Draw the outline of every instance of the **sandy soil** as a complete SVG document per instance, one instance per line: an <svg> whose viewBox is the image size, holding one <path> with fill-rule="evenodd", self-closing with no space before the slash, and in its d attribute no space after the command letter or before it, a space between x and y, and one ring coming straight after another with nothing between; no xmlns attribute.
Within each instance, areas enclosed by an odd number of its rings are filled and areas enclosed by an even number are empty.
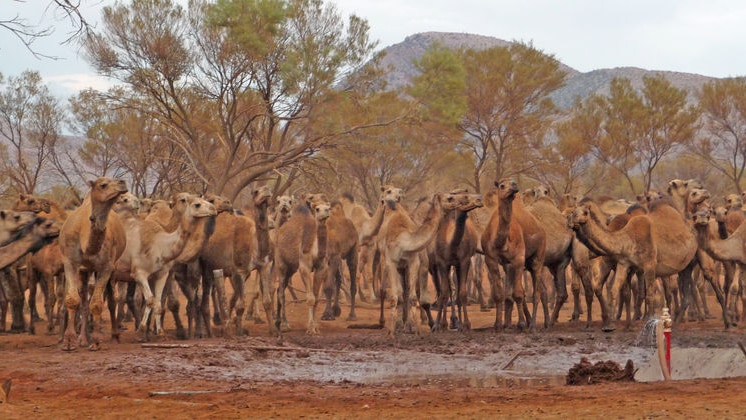
<svg viewBox="0 0 746 420"><path fill-rule="evenodd" d="M148 347L137 341L129 323L120 343L106 343L101 351L93 352L83 349L68 354L58 349L56 335L0 335L0 381L13 380L9 401L0 403L0 418L277 418L450 418L454 417L553 418L587 417L644 418L661 417L734 418L746 414L746 377L624 383L578 386L565 385L565 373L584 356L591 361L612 360L623 366L629 358L638 369L654 363L655 351L641 321L630 330L602 333L598 324L586 331L581 324L567 322L569 311L563 308L560 325L547 332L525 333L491 331L495 312L482 313L475 305L470 306L474 331L468 334L451 331L436 334L402 335L389 340L381 330L347 328L350 324L374 324L379 315L373 307L360 308L356 323L341 320L323 323L321 336L305 336L305 304L298 303L288 306L293 331L279 339L268 336L266 326L248 323L251 336L181 341L161 338L150 343L181 345L173 348ZM676 373L676 349L736 349L744 334L743 326L727 332L717 320L675 326L673 338L673 365ZM38 323L36 331L44 331L43 323Z"/></svg>

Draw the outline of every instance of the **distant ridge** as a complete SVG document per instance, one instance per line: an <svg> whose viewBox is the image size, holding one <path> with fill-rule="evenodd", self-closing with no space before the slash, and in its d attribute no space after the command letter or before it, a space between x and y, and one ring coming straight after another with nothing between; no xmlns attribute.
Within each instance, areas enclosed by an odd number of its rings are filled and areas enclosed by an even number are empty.
<svg viewBox="0 0 746 420"><path fill-rule="evenodd" d="M560 63L561 69L567 73L565 85L553 94L552 98L557 106L564 109L572 106L576 97L585 98L593 94L608 94L611 80L618 77L630 79L633 87L639 90L643 85L643 77L661 74L675 86L688 91L690 103L695 101L695 92L705 83L716 78L696 74L667 71L656 71L630 67L623 67L608 69L599 69L584 73L578 71L564 63ZM462 33L436 32L426 32L410 35L402 42L384 48L386 54L381 64L394 68L387 76L389 87L393 89L407 85L412 78L417 75L417 71L412 63L414 59L419 59L432 43L436 41L449 48L456 49L463 47L479 50L500 46L509 46L511 42L488 36ZM533 47L542 50L537 44Z"/></svg>

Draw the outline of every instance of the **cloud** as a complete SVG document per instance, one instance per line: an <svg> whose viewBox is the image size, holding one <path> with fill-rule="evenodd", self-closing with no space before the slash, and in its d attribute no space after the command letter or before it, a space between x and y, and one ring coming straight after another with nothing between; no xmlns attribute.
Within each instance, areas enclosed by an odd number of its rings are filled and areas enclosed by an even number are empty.
<svg viewBox="0 0 746 420"><path fill-rule="evenodd" d="M72 74L49 75L42 74L43 79L47 85L54 94L67 97L75 95L80 91L85 89L92 88L97 90L104 91L115 85L111 79L88 73L70 73Z"/></svg>

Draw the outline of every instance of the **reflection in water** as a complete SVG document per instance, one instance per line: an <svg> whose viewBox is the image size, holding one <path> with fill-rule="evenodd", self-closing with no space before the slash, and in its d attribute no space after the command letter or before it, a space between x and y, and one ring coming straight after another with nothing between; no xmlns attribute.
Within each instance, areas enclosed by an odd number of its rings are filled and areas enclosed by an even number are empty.
<svg viewBox="0 0 746 420"><path fill-rule="evenodd" d="M373 384L378 383L409 385L452 385L462 387L485 388L507 388L531 386L544 385L566 385L566 378L562 376L520 377L513 376L491 375L468 376L446 375L437 375L435 376L398 376L383 378L371 378L363 383Z"/></svg>

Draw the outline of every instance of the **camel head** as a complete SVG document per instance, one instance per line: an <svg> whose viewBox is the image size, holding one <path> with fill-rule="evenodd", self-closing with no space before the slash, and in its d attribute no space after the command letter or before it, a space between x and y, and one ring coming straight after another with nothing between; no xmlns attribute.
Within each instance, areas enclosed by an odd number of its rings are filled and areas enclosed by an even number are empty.
<svg viewBox="0 0 746 420"><path fill-rule="evenodd" d="M679 179L674 179L668 182L667 193L672 196L679 195L677 196L683 197L685 196L685 192L687 188L686 181Z"/></svg>
<svg viewBox="0 0 746 420"><path fill-rule="evenodd" d="M446 193L442 193L435 195L439 200L444 211L448 211L457 209L463 212L467 212L479 207L484 207L481 194L470 194L465 190L458 190Z"/></svg>
<svg viewBox="0 0 746 420"><path fill-rule="evenodd" d="M150 198L143 198L139 200L140 202L139 214L148 214L156 201Z"/></svg>
<svg viewBox="0 0 746 420"><path fill-rule="evenodd" d="M191 195L187 200L186 210L184 214L186 218L194 219L215 216L218 214L216 207L210 202L195 195Z"/></svg>
<svg viewBox="0 0 746 420"><path fill-rule="evenodd" d="M286 214L291 212L293 208L294 204L294 197L286 195L281 195L276 198L275 212L280 213L284 213Z"/></svg>
<svg viewBox="0 0 746 420"><path fill-rule="evenodd" d="M391 210L396 210L397 204L401 202L401 201L404 196L404 191L400 188L395 187L391 185L385 185L381 187L381 201L387 205Z"/></svg>
<svg viewBox="0 0 746 420"><path fill-rule="evenodd" d="M708 227L711 215L711 210L708 208L702 208L693 214L692 217L695 227L702 227L700 226Z"/></svg>
<svg viewBox="0 0 746 420"><path fill-rule="evenodd" d="M730 194L725 197L725 207L729 209L732 208L741 208L743 205L743 199L741 195L735 194Z"/></svg>
<svg viewBox="0 0 746 420"><path fill-rule="evenodd" d="M329 204L329 200L325 194L321 193L306 193L301 196L302 199L310 209L320 203L324 203Z"/></svg>
<svg viewBox="0 0 746 420"><path fill-rule="evenodd" d="M0 236L11 234L18 232L35 221L37 218L36 214L30 211L0 210Z"/></svg>
<svg viewBox="0 0 746 420"><path fill-rule="evenodd" d="M330 210L330 214L331 216L340 217L346 217L344 210L344 208L341 202L336 200L331 203Z"/></svg>
<svg viewBox="0 0 746 420"><path fill-rule="evenodd" d="M330 216L331 212L331 206L327 203L322 202L315 204L312 208L313 213L315 218L318 222L324 222Z"/></svg>
<svg viewBox="0 0 746 420"><path fill-rule="evenodd" d="M214 194L209 193L204 195L204 199L213 205L218 213L227 212L233 212L233 207L231 201L225 197Z"/></svg>
<svg viewBox="0 0 746 420"><path fill-rule="evenodd" d="M712 197L708 190L700 188L690 189L688 196L688 202L692 205L699 205L710 198Z"/></svg>
<svg viewBox="0 0 746 420"><path fill-rule="evenodd" d="M133 214L137 214L141 206L140 199L133 194L128 192L121 195L114 206L113 210L118 213L130 212Z"/></svg>
<svg viewBox="0 0 746 420"><path fill-rule="evenodd" d="M254 206L258 207L268 202L272 194L271 190L268 186L265 185L252 189L252 198Z"/></svg>
<svg viewBox="0 0 746 420"><path fill-rule="evenodd" d="M742 201L745 201L746 203L746 191L745 191L741 193Z"/></svg>
<svg viewBox="0 0 746 420"><path fill-rule="evenodd" d="M477 208L480 208L484 206L483 198L481 194L465 194L466 200L465 204L463 204L457 208L463 212L468 212Z"/></svg>
<svg viewBox="0 0 746 420"><path fill-rule="evenodd" d="M494 183L497 188L498 196L500 200L506 199L510 200L514 199L515 195L519 192L518 184L512 179L508 178L504 178Z"/></svg>
<svg viewBox="0 0 746 420"><path fill-rule="evenodd" d="M588 222L592 216L591 215L590 207L586 204L580 204L570 213L567 220L567 227L573 230L577 230L581 225L588 223Z"/></svg>
<svg viewBox="0 0 746 420"><path fill-rule="evenodd" d="M712 211L716 221L720 223L726 223L727 219L727 216L729 212L729 209L723 206L716 206Z"/></svg>
<svg viewBox="0 0 746 420"><path fill-rule="evenodd" d="M90 194L91 198L94 203L115 203L119 196L127 192L128 190L124 181L124 180L106 177L100 177L93 181L89 181L89 185L91 189Z"/></svg>
<svg viewBox="0 0 746 420"><path fill-rule="evenodd" d="M42 212L49 213L51 210L51 202L47 199L26 194L20 193L17 201L13 208L17 211L29 211L34 213L38 213Z"/></svg>

